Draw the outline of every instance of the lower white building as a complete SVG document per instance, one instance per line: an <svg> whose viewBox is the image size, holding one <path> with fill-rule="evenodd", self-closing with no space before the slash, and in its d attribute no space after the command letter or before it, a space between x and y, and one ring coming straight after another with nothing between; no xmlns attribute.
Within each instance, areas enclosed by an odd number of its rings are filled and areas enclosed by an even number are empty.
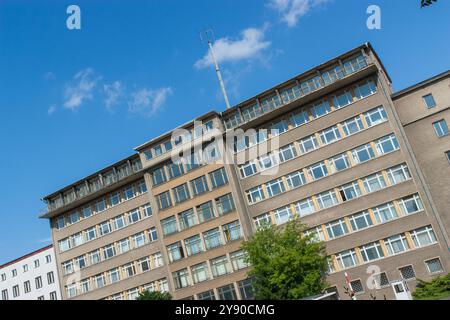
<svg viewBox="0 0 450 320"><path fill-rule="evenodd" d="M51 245L33 252L0 266L0 300L60 300L61 296L56 263L53 245Z"/></svg>

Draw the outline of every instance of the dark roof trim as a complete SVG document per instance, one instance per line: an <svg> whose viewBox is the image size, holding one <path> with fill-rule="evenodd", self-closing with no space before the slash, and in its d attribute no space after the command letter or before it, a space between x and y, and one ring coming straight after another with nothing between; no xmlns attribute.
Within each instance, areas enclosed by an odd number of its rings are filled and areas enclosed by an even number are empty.
<svg viewBox="0 0 450 320"><path fill-rule="evenodd" d="M45 247L32 252L25 255L21 257L6 263L2 265L0 265L0 269L2 269L6 267L21 261L26 259L37 254L47 250L53 247L53 244L52 244Z"/></svg>
<svg viewBox="0 0 450 320"><path fill-rule="evenodd" d="M450 70L449 70L442 73L425 80L414 85L406 88L391 95L392 99L398 99L406 95L421 89L432 84L450 76Z"/></svg>

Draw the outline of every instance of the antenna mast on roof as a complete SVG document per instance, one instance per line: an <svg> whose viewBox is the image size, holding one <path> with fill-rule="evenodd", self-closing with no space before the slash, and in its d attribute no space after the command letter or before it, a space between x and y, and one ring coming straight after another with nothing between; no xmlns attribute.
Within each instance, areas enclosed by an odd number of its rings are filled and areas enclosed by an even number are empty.
<svg viewBox="0 0 450 320"><path fill-rule="evenodd" d="M230 109L231 107L228 96L226 91L224 82L221 73L214 51L213 47L214 37L214 33L212 29L207 29L200 34L200 39L201 37L202 42L207 42L209 50L210 55L215 67L215 69L220 85L225 101L227 109Z"/></svg>

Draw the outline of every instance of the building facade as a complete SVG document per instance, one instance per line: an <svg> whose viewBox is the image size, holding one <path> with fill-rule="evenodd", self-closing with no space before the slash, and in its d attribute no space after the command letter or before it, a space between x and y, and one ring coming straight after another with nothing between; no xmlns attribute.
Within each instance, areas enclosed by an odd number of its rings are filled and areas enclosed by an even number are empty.
<svg viewBox="0 0 450 320"><path fill-rule="evenodd" d="M0 300L61 300L60 286L59 282L54 249L52 245L33 252L17 259L0 266Z"/></svg>
<svg viewBox="0 0 450 320"><path fill-rule="evenodd" d="M329 262L328 283L345 299L346 272L354 293L362 298L374 296L392 299L396 296L392 285L399 281L413 287L417 278L426 279L449 270L448 221L445 210L447 196L434 197L440 186L430 187L426 169L429 159L420 159L421 145L410 142L417 130L407 128L413 116L421 120L430 117L418 109L414 112L401 106L403 100L414 99L415 89L393 96L390 78L370 44L365 44L256 96L222 113L211 112L136 148L136 154L46 197L48 212L41 217L50 219L64 299L132 299L144 290L170 291L175 299L251 299L251 283L241 243L266 223L282 225L297 215L326 246ZM443 84L441 106L428 112L445 112L448 98Z"/></svg>

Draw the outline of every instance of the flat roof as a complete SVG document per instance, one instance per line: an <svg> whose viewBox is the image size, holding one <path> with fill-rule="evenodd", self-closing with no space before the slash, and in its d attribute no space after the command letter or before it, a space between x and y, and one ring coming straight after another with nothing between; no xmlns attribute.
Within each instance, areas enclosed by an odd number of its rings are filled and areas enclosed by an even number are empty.
<svg viewBox="0 0 450 320"><path fill-rule="evenodd" d="M429 85L439 81L450 76L450 70L448 70L444 72L432 77L418 83L392 94L392 99L398 99L404 96L421 89Z"/></svg>
<svg viewBox="0 0 450 320"><path fill-rule="evenodd" d="M0 265L0 269L2 269L6 267L14 264L21 261L33 256L39 253L47 250L53 247L53 244L47 246L32 252L25 255L19 258L13 260L2 265Z"/></svg>

